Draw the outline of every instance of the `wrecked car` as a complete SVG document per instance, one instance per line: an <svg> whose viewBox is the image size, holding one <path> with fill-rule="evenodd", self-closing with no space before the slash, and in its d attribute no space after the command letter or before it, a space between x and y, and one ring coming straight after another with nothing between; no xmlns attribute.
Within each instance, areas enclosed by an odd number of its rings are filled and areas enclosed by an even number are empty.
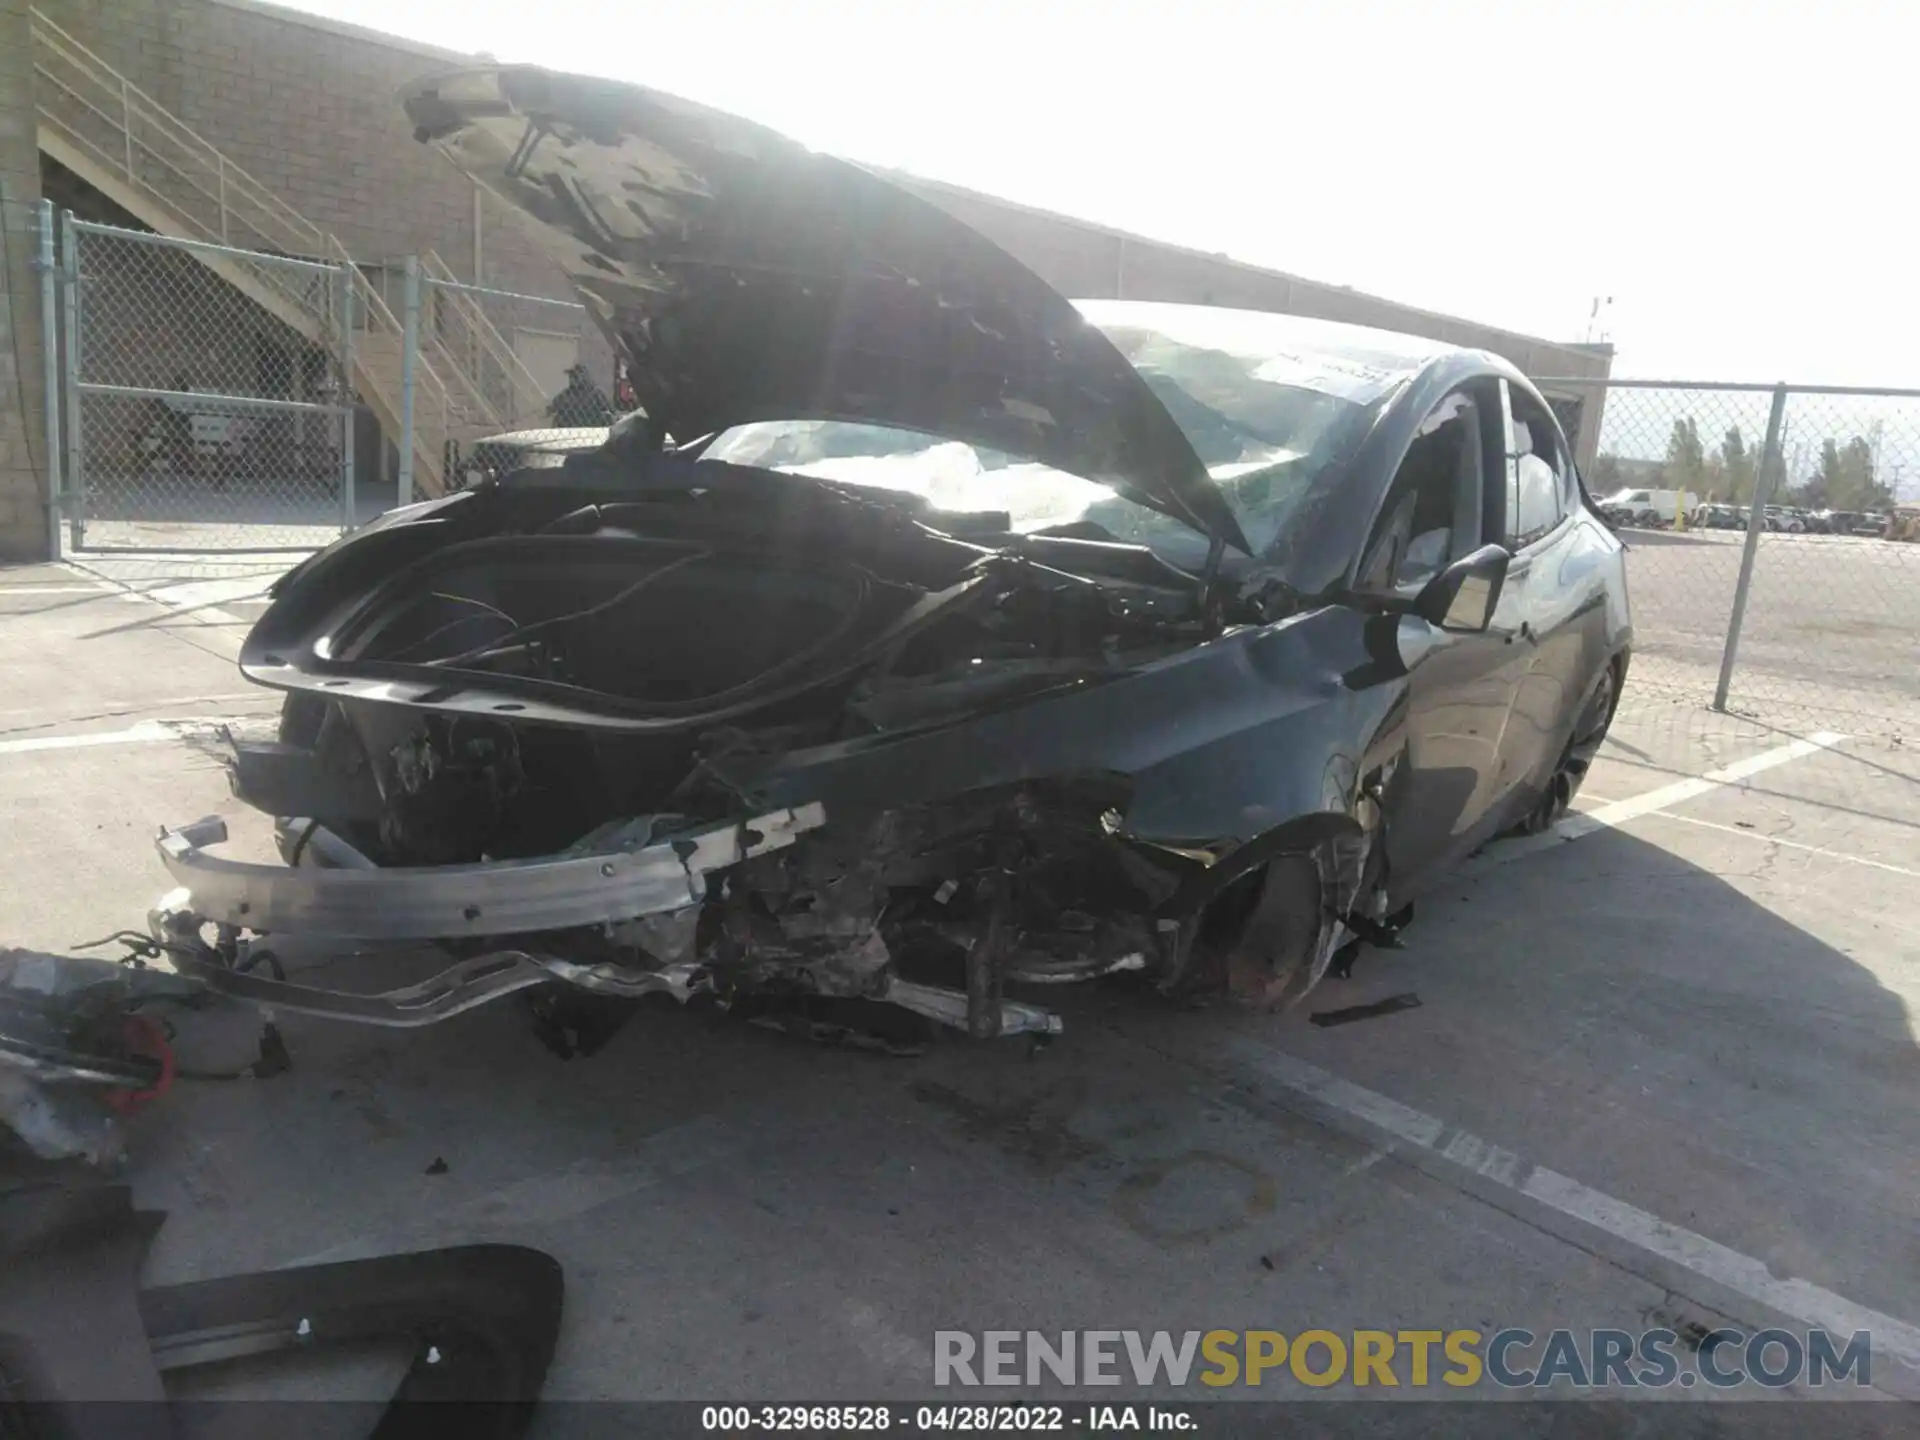
<svg viewBox="0 0 1920 1440"><path fill-rule="evenodd" d="M383 515L286 574L239 661L250 681L287 692L278 740L236 744L236 793L277 821L283 866L225 859L217 819L162 832L159 852L177 884L151 922L177 962L225 990L276 1006L388 1025L426 1024L511 991L562 985L606 996L838 997L893 1004L979 1037L1058 1030L1045 987L1123 973L1168 994L1217 989L1265 1006L1291 1006L1357 945L1392 941L1422 884L1502 832L1550 827L1570 801L1611 720L1632 644L1620 545L1594 510L1549 406L1506 361L1437 343L1271 313L1064 297L978 233L881 177L729 116L645 89L510 66L437 77L405 97L415 134L536 221L628 369L639 405L597 447ZM423 941L449 952L444 974L382 994L339 994L271 978L250 958L290 935L356 948Z"/></svg>

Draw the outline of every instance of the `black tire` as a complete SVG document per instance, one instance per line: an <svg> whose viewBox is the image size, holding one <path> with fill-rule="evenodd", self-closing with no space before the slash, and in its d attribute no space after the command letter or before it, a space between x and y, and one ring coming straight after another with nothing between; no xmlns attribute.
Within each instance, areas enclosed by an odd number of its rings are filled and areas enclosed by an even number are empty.
<svg viewBox="0 0 1920 1440"><path fill-rule="evenodd" d="M1607 734L1618 703L1621 668L1617 660L1606 665L1594 683L1575 720L1568 741L1538 804L1512 833L1534 834L1546 831L1566 815L1591 764Z"/></svg>

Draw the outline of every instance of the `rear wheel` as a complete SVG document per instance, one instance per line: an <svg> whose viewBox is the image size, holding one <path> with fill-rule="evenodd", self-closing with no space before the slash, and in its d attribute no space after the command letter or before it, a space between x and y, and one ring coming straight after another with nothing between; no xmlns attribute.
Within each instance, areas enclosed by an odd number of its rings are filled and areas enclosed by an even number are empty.
<svg viewBox="0 0 1920 1440"><path fill-rule="evenodd" d="M1619 665L1613 661L1604 667L1577 716L1567 744L1540 801L1522 824L1516 828L1518 833L1538 833L1546 831L1564 817L1606 735L1618 701Z"/></svg>

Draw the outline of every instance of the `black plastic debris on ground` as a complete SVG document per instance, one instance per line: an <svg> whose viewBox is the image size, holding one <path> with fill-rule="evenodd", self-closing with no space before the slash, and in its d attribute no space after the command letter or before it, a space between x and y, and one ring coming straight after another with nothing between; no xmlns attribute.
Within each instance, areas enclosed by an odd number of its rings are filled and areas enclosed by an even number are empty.
<svg viewBox="0 0 1920 1440"><path fill-rule="evenodd" d="M1362 1021L1421 1006L1419 996L1412 992L1405 992L1368 1004L1312 1013L1309 1017L1310 1023L1323 1028Z"/></svg>
<svg viewBox="0 0 1920 1440"><path fill-rule="evenodd" d="M557 1343L565 1288L560 1265L544 1252L508 1245L472 1245L140 1289L137 1275L163 1214L135 1211L127 1186L39 1186L0 1194L0 1432L161 1440L179 1433L162 1375L290 1351L400 1340L412 1350L409 1368L389 1402L364 1407L377 1440L435 1440L450 1433L468 1440L519 1440L528 1427Z"/></svg>

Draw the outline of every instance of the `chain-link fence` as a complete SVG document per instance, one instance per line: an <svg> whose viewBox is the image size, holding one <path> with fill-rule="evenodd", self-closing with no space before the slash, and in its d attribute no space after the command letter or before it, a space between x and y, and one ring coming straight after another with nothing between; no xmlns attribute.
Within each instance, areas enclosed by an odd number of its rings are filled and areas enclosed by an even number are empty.
<svg viewBox="0 0 1920 1440"><path fill-rule="evenodd" d="M1635 633L1632 685L1759 715L1825 715L1855 728L1901 732L1920 723L1920 504L1920 392L1614 381L1582 385L1584 422L1601 426L1585 480L1626 541Z"/></svg>
<svg viewBox="0 0 1920 1440"><path fill-rule="evenodd" d="M461 283L437 255L429 252L408 263L404 309L409 348L417 363L451 378L453 411L446 429L448 483L455 487L520 468L560 464L567 453L599 444L615 417L624 409L621 380L605 340L580 303Z"/></svg>
<svg viewBox="0 0 1920 1440"><path fill-rule="evenodd" d="M64 434L54 473L64 484L54 509L64 522L63 545L74 551L264 551L313 549L391 506L525 466L560 463L567 453L599 443L620 407L622 384L606 342L579 303L464 284L432 252L392 264L350 262L336 244L322 243L323 260L92 223L63 213L48 283L55 286L59 361L53 422ZM39 217L46 235L56 229L49 207Z"/></svg>
<svg viewBox="0 0 1920 1440"><path fill-rule="evenodd" d="M66 511L72 548L188 551L306 549L325 543L356 518L356 405L352 381L353 290L343 266L110 227L65 217L62 240Z"/></svg>

